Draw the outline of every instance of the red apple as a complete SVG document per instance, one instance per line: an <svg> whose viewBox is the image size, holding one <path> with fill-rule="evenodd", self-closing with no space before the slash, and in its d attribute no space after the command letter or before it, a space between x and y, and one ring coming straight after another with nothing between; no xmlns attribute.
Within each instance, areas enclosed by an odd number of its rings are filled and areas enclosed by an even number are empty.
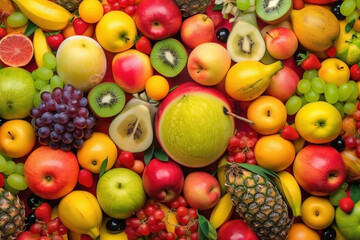
<svg viewBox="0 0 360 240"><path fill-rule="evenodd" d="M221 196L221 190L220 185L218 181L215 177L208 173L203 171L196 171L188 174L185 179L184 184L183 192L184 196L188 203L191 207L200 210L204 210L209 209L216 205Z"/></svg>
<svg viewBox="0 0 360 240"><path fill-rule="evenodd" d="M150 39L154 40L158 40L167 38L175 35L180 29L182 22L182 16L180 11L178 7L173 0L142 0L137 6L135 14L135 19L136 25L139 31L145 36Z"/></svg>
<svg viewBox="0 0 360 240"><path fill-rule="evenodd" d="M219 228L218 233L218 240L256 240L260 239L257 236L243 220L239 219L235 219L225 223Z"/></svg>
<svg viewBox="0 0 360 240"><path fill-rule="evenodd" d="M277 98L283 102L284 102L289 98L296 92L297 86L298 83L300 79L296 72L292 69L290 67L284 66L283 69L279 70L276 74L272 76L270 83L270 84L266 90L266 94Z"/></svg>
<svg viewBox="0 0 360 240"><path fill-rule="evenodd" d="M79 171L79 165L76 157L74 153L60 150L54 150L46 146L41 146L33 151L28 157L25 162L24 169L24 173L29 189L37 195L45 199L57 199L64 196L73 190L77 183Z"/></svg>
<svg viewBox="0 0 360 240"><path fill-rule="evenodd" d="M293 174L300 186L306 191L315 196L326 196L337 190L343 183L345 181L347 172L345 164L340 153L331 146L310 144L298 152L293 164Z"/></svg>
<svg viewBox="0 0 360 240"><path fill-rule="evenodd" d="M214 36L215 28L214 24L211 18L205 14L196 14L184 20L181 26L180 33L181 39L185 45L186 45L191 48L194 48L199 45L206 42L210 42L212 41Z"/></svg>
<svg viewBox="0 0 360 240"><path fill-rule="evenodd" d="M173 161L162 161L154 157L145 168L142 176L143 184L145 190L149 197L155 201L164 202L168 202L173 200L178 197L182 190L184 182L184 177L183 172L180 166Z"/></svg>
<svg viewBox="0 0 360 240"><path fill-rule="evenodd" d="M296 34L291 30L287 28L283 27L280 27L272 29L266 33L265 38L266 47L268 51L271 56L277 59L286 59L290 57L294 54L297 49L298 45L298 40Z"/></svg>

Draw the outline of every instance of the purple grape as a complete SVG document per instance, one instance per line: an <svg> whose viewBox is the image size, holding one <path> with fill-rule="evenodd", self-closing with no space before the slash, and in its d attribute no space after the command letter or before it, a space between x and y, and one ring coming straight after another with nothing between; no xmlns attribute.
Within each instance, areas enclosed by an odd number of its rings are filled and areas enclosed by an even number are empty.
<svg viewBox="0 0 360 240"><path fill-rule="evenodd" d="M54 125L54 131L59 134L62 134L65 130L65 126L61 124L57 123Z"/></svg>
<svg viewBox="0 0 360 240"><path fill-rule="evenodd" d="M62 95L62 102L67 104L71 99L71 93L66 91L64 91Z"/></svg>
<svg viewBox="0 0 360 240"><path fill-rule="evenodd" d="M42 120L41 118L37 118L35 121L35 125L37 128L41 128L41 127L45 126L45 125Z"/></svg>
<svg viewBox="0 0 360 240"><path fill-rule="evenodd" d="M65 126L66 131L71 132L73 132L76 128L72 120L70 120Z"/></svg>
<svg viewBox="0 0 360 240"><path fill-rule="evenodd" d="M53 89L52 96L54 100L58 103L61 103L61 101L63 90L59 87L57 87Z"/></svg>
<svg viewBox="0 0 360 240"><path fill-rule="evenodd" d="M80 129L84 129L86 126L86 119L82 117L76 116L78 117L75 117L73 121L74 121L74 124L76 128Z"/></svg>
<svg viewBox="0 0 360 240"><path fill-rule="evenodd" d="M68 103L69 106L77 107L81 106L79 104L79 101L75 99L71 99Z"/></svg>
<svg viewBox="0 0 360 240"><path fill-rule="evenodd" d="M59 142L61 139L63 137L59 134L58 134L54 131L53 130L50 134L50 137L51 141L55 142Z"/></svg>
<svg viewBox="0 0 360 240"><path fill-rule="evenodd" d="M53 119L53 114L50 112L45 112L41 117L42 122L47 125L51 123L52 123L54 118Z"/></svg>
<svg viewBox="0 0 360 240"><path fill-rule="evenodd" d="M51 130L46 126L44 126L40 128L39 129L37 132L38 136L41 138L48 138L50 136Z"/></svg>
<svg viewBox="0 0 360 240"><path fill-rule="evenodd" d="M57 106L57 102L53 99L50 99L50 100L46 102L46 105L48 109L48 111L55 111Z"/></svg>
<svg viewBox="0 0 360 240"><path fill-rule="evenodd" d="M71 144L67 144L63 142L61 142L60 145L60 149L67 152L67 151L71 151L72 147L72 145Z"/></svg>
<svg viewBox="0 0 360 240"><path fill-rule="evenodd" d="M55 142L50 140L49 143L49 147L55 150L59 149L60 147L60 143L59 142Z"/></svg>
<svg viewBox="0 0 360 240"><path fill-rule="evenodd" d="M69 144L73 141L73 137L72 133L68 132L64 132L62 135L62 142L68 144Z"/></svg>
<svg viewBox="0 0 360 240"><path fill-rule="evenodd" d="M66 111L66 112L70 118L75 118L78 114L78 110L77 108L73 106L69 106Z"/></svg>
<svg viewBox="0 0 360 240"><path fill-rule="evenodd" d="M38 107L38 110L42 113L44 113L48 111L46 104L43 102L41 102Z"/></svg>
<svg viewBox="0 0 360 240"><path fill-rule="evenodd" d="M82 129L75 129L72 134L73 134L74 138L78 139L82 139L84 135L84 133Z"/></svg>
<svg viewBox="0 0 360 240"><path fill-rule="evenodd" d="M83 96L83 92L81 90L77 89L75 89L72 94L72 98L78 100L80 100Z"/></svg>
<svg viewBox="0 0 360 240"><path fill-rule="evenodd" d="M31 120L31 124L36 131L38 128L38 126L37 128L35 121L36 123L36 118L32 118Z"/></svg>
<svg viewBox="0 0 360 240"><path fill-rule="evenodd" d="M86 98L84 97L82 97L79 102L80 106L82 107L86 107L88 102Z"/></svg>
<svg viewBox="0 0 360 240"><path fill-rule="evenodd" d="M62 112L60 113L59 114L57 120L57 122L64 125L65 124L69 121L69 117L66 113Z"/></svg>
<svg viewBox="0 0 360 240"><path fill-rule="evenodd" d="M33 118L37 118L41 117L42 113L38 110L40 109L34 108L33 107L30 111L30 116Z"/></svg>
<svg viewBox="0 0 360 240"><path fill-rule="evenodd" d="M87 139L88 139L92 136L93 132L93 130L91 129L86 129L82 130L84 131L84 137L82 138Z"/></svg>
<svg viewBox="0 0 360 240"><path fill-rule="evenodd" d="M86 129L90 129L94 127L96 123L96 119L93 115L89 115L86 119L87 125Z"/></svg>
<svg viewBox="0 0 360 240"><path fill-rule="evenodd" d="M73 143L73 147L76 148L77 148L77 149L82 147L84 142L83 139L74 139Z"/></svg>
<svg viewBox="0 0 360 240"><path fill-rule="evenodd" d="M49 145L50 139L49 137L45 138L40 138L39 136L38 140L40 144L45 146L48 145Z"/></svg>
<svg viewBox="0 0 360 240"><path fill-rule="evenodd" d="M64 103L60 103L56 105L56 112L60 113L61 112L65 112L67 108L67 107Z"/></svg>
<svg viewBox="0 0 360 240"><path fill-rule="evenodd" d="M68 84L67 84L63 87L63 91L66 92L72 93L74 91L74 87L72 85Z"/></svg>
<svg viewBox="0 0 360 240"><path fill-rule="evenodd" d="M46 91L44 91L43 93L42 91L40 98L41 96L41 100L44 102L48 102L51 98L52 100L52 97L51 93L50 93Z"/></svg>
<svg viewBox="0 0 360 240"><path fill-rule="evenodd" d="M89 116L89 112L87 108L83 107L80 107L78 110L78 116L85 118L87 118Z"/></svg>

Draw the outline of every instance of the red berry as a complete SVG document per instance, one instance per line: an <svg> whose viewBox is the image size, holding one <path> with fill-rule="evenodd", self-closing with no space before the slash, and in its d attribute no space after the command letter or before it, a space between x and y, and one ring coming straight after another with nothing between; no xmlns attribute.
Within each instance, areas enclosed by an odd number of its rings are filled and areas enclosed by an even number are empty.
<svg viewBox="0 0 360 240"><path fill-rule="evenodd" d="M127 0L129 6L130 5L135 5L136 0Z"/></svg>
<svg viewBox="0 0 360 240"><path fill-rule="evenodd" d="M185 198L182 196L178 196L178 201L179 199L180 206L186 207L187 206L187 202Z"/></svg>
<svg viewBox="0 0 360 240"><path fill-rule="evenodd" d="M137 219L138 218L141 220L143 220L147 218L147 215L144 209L140 209L137 211L136 212Z"/></svg>
<svg viewBox="0 0 360 240"><path fill-rule="evenodd" d="M229 140L229 145L235 147L239 146L240 140L240 139L235 136L232 136Z"/></svg>
<svg viewBox="0 0 360 240"><path fill-rule="evenodd" d="M110 4L103 4L103 8L104 14L108 13L109 12L112 10Z"/></svg>
<svg viewBox="0 0 360 240"><path fill-rule="evenodd" d="M4 185L5 179L3 174L1 172L0 175L0 187L3 187Z"/></svg>
<svg viewBox="0 0 360 240"><path fill-rule="evenodd" d="M168 232L166 235L166 240L175 240L176 238L175 234L171 232Z"/></svg>
<svg viewBox="0 0 360 240"><path fill-rule="evenodd" d="M193 221L190 226L189 229L189 231L193 232L197 232L198 230L198 221Z"/></svg>
<svg viewBox="0 0 360 240"><path fill-rule="evenodd" d="M120 7L124 8L128 6L128 4L127 0L119 0Z"/></svg>
<svg viewBox="0 0 360 240"><path fill-rule="evenodd" d="M64 225L60 225L58 230L58 234L61 235L62 235L66 234L68 230L67 229Z"/></svg>
<svg viewBox="0 0 360 240"><path fill-rule="evenodd" d="M132 5L128 5L128 6L124 8L124 12L130 16L133 16L134 15L136 11L136 7Z"/></svg>
<svg viewBox="0 0 360 240"><path fill-rule="evenodd" d="M350 135L351 136L346 137L344 141L347 148L348 147L350 149L352 149L356 147L356 141L355 137Z"/></svg>
<svg viewBox="0 0 360 240"><path fill-rule="evenodd" d="M358 121L360 121L360 110L356 110L353 114L354 119Z"/></svg>
<svg viewBox="0 0 360 240"><path fill-rule="evenodd" d="M120 4L118 3L120 2L115 2L112 4L110 4L112 10L120 10L121 8Z"/></svg>
<svg viewBox="0 0 360 240"><path fill-rule="evenodd" d="M252 150L248 150L246 153L246 157L247 159L251 159L255 157L254 152Z"/></svg>
<svg viewBox="0 0 360 240"><path fill-rule="evenodd" d="M155 205L153 204L147 204L145 207L145 212L147 216L149 216L153 215L153 214L156 210Z"/></svg>
<svg viewBox="0 0 360 240"><path fill-rule="evenodd" d="M134 165L134 161L135 159L133 153L129 151L122 151L119 156L119 161L121 166L126 168L130 168L129 169L133 167Z"/></svg>
<svg viewBox="0 0 360 240"><path fill-rule="evenodd" d="M188 211L188 209L186 207L182 206L180 206L177 210L177 215L181 217L187 215Z"/></svg>
<svg viewBox="0 0 360 240"><path fill-rule="evenodd" d="M245 161L246 159L246 155L242 152L238 152L240 153L236 153L234 156L234 161L237 163L241 163Z"/></svg>
<svg viewBox="0 0 360 240"><path fill-rule="evenodd" d="M175 234L179 237L181 237L185 235L187 230L186 227L187 226L178 226L176 227L175 228Z"/></svg>
<svg viewBox="0 0 360 240"><path fill-rule="evenodd" d="M360 157L360 146L358 146L360 145L356 146L355 150L355 154L359 157Z"/></svg>
<svg viewBox="0 0 360 240"><path fill-rule="evenodd" d="M252 159L248 159L247 158L246 163L254 165L258 164L257 163L255 158L250 158Z"/></svg>
<svg viewBox="0 0 360 240"><path fill-rule="evenodd" d="M46 228L48 233L51 234L54 232L58 231L58 230L60 226L59 222L54 220L50 220L52 221L48 222Z"/></svg>
<svg viewBox="0 0 360 240"><path fill-rule="evenodd" d="M160 220L164 218L165 216L164 211L160 209L157 209L153 214L154 218Z"/></svg>
<svg viewBox="0 0 360 240"><path fill-rule="evenodd" d="M30 226L30 229L29 229L32 234L40 234L40 233L43 228L43 224L37 222Z"/></svg>
<svg viewBox="0 0 360 240"><path fill-rule="evenodd" d="M46 40L48 44L52 49L57 50L62 42L64 41L64 38L62 34L60 33L56 33L54 34L50 33L48 34L47 35Z"/></svg>
<svg viewBox="0 0 360 240"><path fill-rule="evenodd" d="M74 30L76 35L80 35L84 34L87 29L88 29L89 25L90 24L86 22L79 17L78 17L73 20L73 24Z"/></svg>
<svg viewBox="0 0 360 240"><path fill-rule="evenodd" d="M142 36L136 41L135 46L135 48L140 51L144 53L149 55L150 54L152 50L152 46L150 40L144 36Z"/></svg>
<svg viewBox="0 0 360 240"><path fill-rule="evenodd" d="M192 218L197 218L198 217L197 210L193 208L189 208L188 211L188 215Z"/></svg>
<svg viewBox="0 0 360 240"><path fill-rule="evenodd" d="M340 198L339 205L340 209L345 212L348 213L349 213L353 210L354 206L354 201L349 197L345 197L341 199Z"/></svg>
<svg viewBox="0 0 360 240"><path fill-rule="evenodd" d="M6 29L2 28L0 28L0 39L2 39L5 35L6 37L7 33Z"/></svg>
<svg viewBox="0 0 360 240"><path fill-rule="evenodd" d="M35 209L34 213L37 219L38 219L47 223L51 220L51 214L52 208L50 204L46 202L43 202Z"/></svg>
<svg viewBox="0 0 360 240"><path fill-rule="evenodd" d="M53 235L52 238L52 240L63 240L63 237L60 235Z"/></svg>
<svg viewBox="0 0 360 240"><path fill-rule="evenodd" d="M360 102L358 102L357 105L357 109L360 110Z"/></svg>
<svg viewBox="0 0 360 240"><path fill-rule="evenodd" d="M82 185L89 188L93 186L94 181L93 180L93 176L91 172L86 169L81 169L79 172L78 178L78 182Z"/></svg>
<svg viewBox="0 0 360 240"><path fill-rule="evenodd" d="M157 219L152 215L150 216L149 216L147 220L148 224L152 226L153 225L157 224L158 220L159 219Z"/></svg>
<svg viewBox="0 0 360 240"><path fill-rule="evenodd" d="M132 229L135 229L140 226L141 222L141 220L137 218L134 217L127 220L127 221L129 225Z"/></svg>
<svg viewBox="0 0 360 240"><path fill-rule="evenodd" d="M230 162L234 162L235 160L234 155L230 155L230 153L227 157L227 161Z"/></svg>
<svg viewBox="0 0 360 240"><path fill-rule="evenodd" d="M354 80L355 81L359 81L360 79L360 70L359 63L357 63L353 64L350 68L350 79Z"/></svg>
<svg viewBox="0 0 360 240"><path fill-rule="evenodd" d="M174 200L170 203L171 208L176 209L180 206L180 202L176 199Z"/></svg>
<svg viewBox="0 0 360 240"><path fill-rule="evenodd" d="M50 237L46 236L42 236L37 239L38 240L51 240Z"/></svg>
<svg viewBox="0 0 360 240"><path fill-rule="evenodd" d="M190 235L190 240L198 240L198 232L192 232Z"/></svg>
<svg viewBox="0 0 360 240"><path fill-rule="evenodd" d="M188 215L184 215L186 216L183 216L179 218L179 222L183 225L187 225L188 224L190 220L190 216Z"/></svg>
<svg viewBox="0 0 360 240"><path fill-rule="evenodd" d="M118 1L116 0L107 0L108 4L113 4L114 3Z"/></svg>
<svg viewBox="0 0 360 240"><path fill-rule="evenodd" d="M140 225L138 229L139 229L139 232L144 236L145 236L149 235L151 231L150 230L150 226L146 223L144 223Z"/></svg>

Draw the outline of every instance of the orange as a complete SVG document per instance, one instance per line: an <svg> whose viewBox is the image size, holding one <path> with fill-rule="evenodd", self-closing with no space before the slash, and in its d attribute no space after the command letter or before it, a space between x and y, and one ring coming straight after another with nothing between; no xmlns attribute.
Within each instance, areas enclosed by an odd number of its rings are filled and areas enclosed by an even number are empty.
<svg viewBox="0 0 360 240"><path fill-rule="evenodd" d="M89 23L95 23L99 21L102 17L104 12L103 9L102 3L100 1L96 0L85 0L81 2L78 9L80 17L86 22Z"/></svg>
<svg viewBox="0 0 360 240"><path fill-rule="evenodd" d="M162 76L158 75L154 75L147 80L145 87L146 92L149 96L151 98L155 100L160 100L162 99L168 94L169 90L169 84L167 80Z"/></svg>
<svg viewBox="0 0 360 240"><path fill-rule="evenodd" d="M320 238L316 231L306 226L305 224L301 223L295 223L290 227L290 231L289 229L287 240L320 240Z"/></svg>
<svg viewBox="0 0 360 240"><path fill-rule="evenodd" d="M30 62L32 58L34 53L34 49L32 41L28 37L21 33L14 32L7 35L0 40L0 60L7 65L13 67L21 67L26 65Z"/></svg>
<svg viewBox="0 0 360 240"><path fill-rule="evenodd" d="M294 160L295 156L295 148L293 144L289 141L281 137L280 134L274 134L272 135L264 136L260 138L255 146L254 152L256 161L258 165L268 169L276 172L284 170L290 166Z"/></svg>
<svg viewBox="0 0 360 240"><path fill-rule="evenodd" d="M65 39L71 36L72 36L76 35L73 24L71 23L69 23L66 28L62 30L62 35L63 35ZM94 32L94 26L93 24L89 24L88 28L86 30L82 35L90 37L92 37L92 36Z"/></svg>

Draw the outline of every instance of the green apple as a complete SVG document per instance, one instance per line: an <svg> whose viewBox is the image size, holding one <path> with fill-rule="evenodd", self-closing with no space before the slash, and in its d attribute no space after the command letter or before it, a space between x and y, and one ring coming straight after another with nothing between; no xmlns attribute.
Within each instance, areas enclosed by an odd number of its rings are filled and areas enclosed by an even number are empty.
<svg viewBox="0 0 360 240"><path fill-rule="evenodd" d="M354 206L354 207L351 213L346 213L339 208L341 207L337 207L335 215L335 218L337 226L341 234L348 240L359 240L360 238L360 224L359 226L360 218L360 201L358 201Z"/></svg>
<svg viewBox="0 0 360 240"><path fill-rule="evenodd" d="M8 120L13 119L20 119L24 118L28 116L30 111L33 106L33 97L36 92L33 80L30 73L26 70L21 68L11 67L7 67L0 70L0 110L0 117Z"/></svg>
<svg viewBox="0 0 360 240"><path fill-rule="evenodd" d="M109 216L114 218L123 219L130 217L132 214L143 206L146 200L146 194L143 186L141 177L138 174L131 170L126 168L113 168L105 173L99 180L97 185L96 192L97 198L100 205L103 211Z"/></svg>

